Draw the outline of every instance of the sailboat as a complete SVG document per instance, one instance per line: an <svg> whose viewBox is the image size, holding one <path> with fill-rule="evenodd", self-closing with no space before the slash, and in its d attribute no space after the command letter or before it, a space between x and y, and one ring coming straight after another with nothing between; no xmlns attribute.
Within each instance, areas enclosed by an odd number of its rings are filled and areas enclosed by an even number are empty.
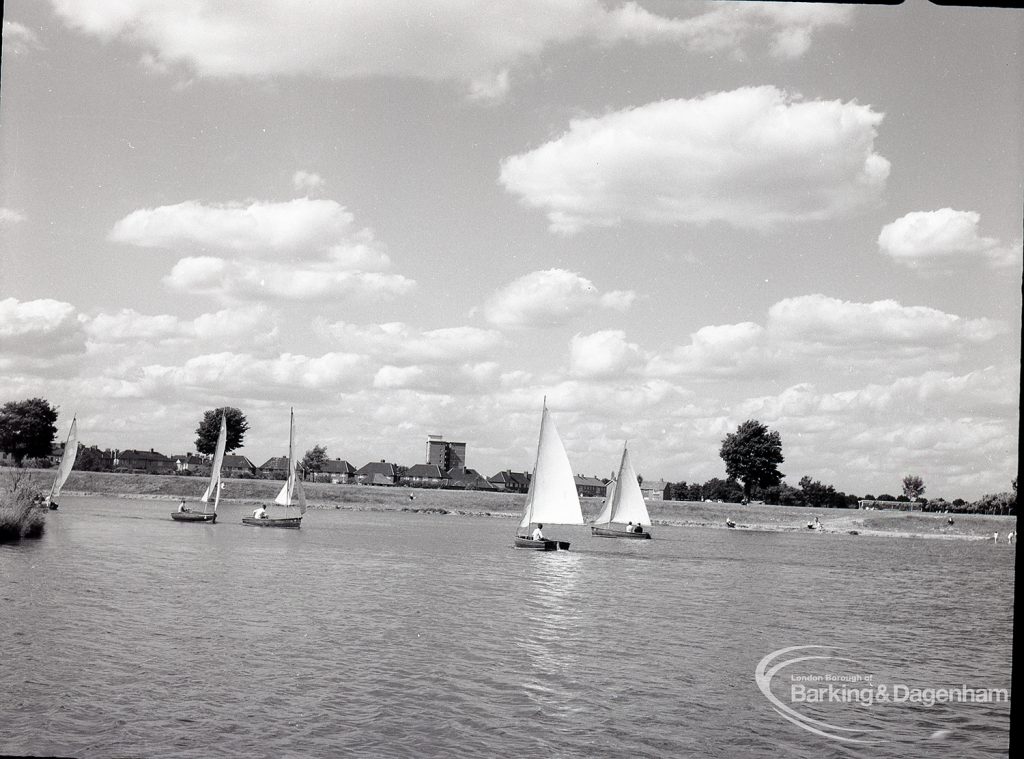
<svg viewBox="0 0 1024 759"><path fill-rule="evenodd" d="M221 472L226 444L226 418L222 412L221 424L211 469L210 481L200 500L203 504L203 511L180 510L171 514L171 518L176 521L189 522L204 522L215 523L221 488ZM213 511L207 511L207 505L213 497Z"/></svg>
<svg viewBox="0 0 1024 759"><path fill-rule="evenodd" d="M55 499L59 496L61 491L73 468L78 453L78 444L76 418L73 418L64 447L61 460L55 477L49 492L44 501L50 510L56 510L59 506Z"/></svg>
<svg viewBox="0 0 1024 759"><path fill-rule="evenodd" d="M627 446L624 447L618 475L609 486L609 493L602 511L595 520L591 528L593 536L638 539L651 539L650 531L643 530L643 526L650 526L651 522L635 470L632 465Z"/></svg>
<svg viewBox="0 0 1024 759"><path fill-rule="evenodd" d="M547 409L545 398L535 464L527 495L525 512L518 528L514 543L515 547L539 550L567 550L570 543L543 538L536 540L530 536L530 526L546 524L584 524L573 472L562 442Z"/></svg>
<svg viewBox="0 0 1024 759"><path fill-rule="evenodd" d="M297 464L294 448L294 412L292 408L290 420L289 447L288 452L288 478L275 500L275 504L284 507L290 507L297 504L299 509L299 516L267 517L265 508L259 509L265 515L261 516L242 517L243 524L262 527L276 527L297 529L301 527L301 520L306 511L306 503L304 491L300 480L297 475Z"/></svg>

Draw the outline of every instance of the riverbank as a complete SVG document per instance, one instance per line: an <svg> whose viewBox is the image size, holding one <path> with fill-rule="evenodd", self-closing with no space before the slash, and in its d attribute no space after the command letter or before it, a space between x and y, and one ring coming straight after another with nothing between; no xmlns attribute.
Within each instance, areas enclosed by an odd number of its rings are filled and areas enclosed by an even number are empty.
<svg viewBox="0 0 1024 759"><path fill-rule="evenodd" d="M855 510L769 505L707 503L684 501L649 501L648 508L654 525L698 527L724 529L727 517L736 523L736 530L788 532L809 532L807 525L817 517L823 534L852 534L893 537L968 540L992 540L995 532L1003 542L1008 532L1016 529L1016 516ZM341 509L357 511L410 511L430 514L519 519L525 506L525 495L500 492L440 490L319 483L303 484L310 509ZM197 501L207 485L203 478L168 475L118 474L74 471L64 488L65 495L100 495L126 498ZM245 479L227 479L221 500L246 505L271 502L281 487L281 481ZM48 470L22 470L33 486L39 489L47 488L53 473ZM592 519L600 510L603 498L582 498L581 503L585 518Z"/></svg>

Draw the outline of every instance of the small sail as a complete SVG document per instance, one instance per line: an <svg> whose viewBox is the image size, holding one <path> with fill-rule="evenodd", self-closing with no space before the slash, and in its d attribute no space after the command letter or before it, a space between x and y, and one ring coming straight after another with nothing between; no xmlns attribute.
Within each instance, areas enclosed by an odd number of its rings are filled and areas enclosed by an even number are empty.
<svg viewBox="0 0 1024 759"><path fill-rule="evenodd" d="M290 420L289 444L288 453L288 477L284 485L275 500L276 504L286 507L292 505L293 496L295 488L296 478L296 463L294 455L294 412L292 409Z"/></svg>
<svg viewBox="0 0 1024 759"><path fill-rule="evenodd" d="M49 493L49 500L56 498L60 493L73 468L77 456L78 444L76 418L73 418L57 472Z"/></svg>
<svg viewBox="0 0 1024 759"><path fill-rule="evenodd" d="M607 495L602 510L594 521L594 524L606 524L610 522L611 518L614 494L616 485L615 479L609 481L606 490Z"/></svg>
<svg viewBox="0 0 1024 759"><path fill-rule="evenodd" d="M582 513L572 468L562 442L545 405L543 410L536 462L528 492L525 512L519 529L526 529L531 523L558 524L585 524Z"/></svg>
<svg viewBox="0 0 1024 759"><path fill-rule="evenodd" d="M635 470L632 465L628 450L625 446L617 479L617 483L611 501L611 515L608 521L625 524L629 522L646 526L652 525Z"/></svg>
<svg viewBox="0 0 1024 759"><path fill-rule="evenodd" d="M226 446L226 418L222 412L221 424L211 469L211 477L207 488L200 500L206 504L212 496L214 499L214 511L215 513L219 502L221 487L220 482L221 472Z"/></svg>

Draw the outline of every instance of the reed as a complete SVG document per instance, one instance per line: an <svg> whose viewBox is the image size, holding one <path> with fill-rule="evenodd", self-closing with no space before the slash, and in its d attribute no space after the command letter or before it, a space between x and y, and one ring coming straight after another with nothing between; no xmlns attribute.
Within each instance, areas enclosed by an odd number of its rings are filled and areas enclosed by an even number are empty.
<svg viewBox="0 0 1024 759"><path fill-rule="evenodd" d="M31 480L16 472L6 472L0 485L0 543L17 541L23 538L40 538L45 530L45 513L37 504L37 492L31 485Z"/></svg>

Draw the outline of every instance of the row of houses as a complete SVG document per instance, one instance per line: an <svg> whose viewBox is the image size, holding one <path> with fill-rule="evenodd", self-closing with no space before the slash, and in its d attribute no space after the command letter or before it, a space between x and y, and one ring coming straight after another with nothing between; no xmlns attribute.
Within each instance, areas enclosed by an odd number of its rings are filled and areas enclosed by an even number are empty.
<svg viewBox="0 0 1024 759"><path fill-rule="evenodd" d="M317 470L304 472L305 478L311 481L391 487L458 489L526 493L529 487L530 473L505 470L486 478L476 470L460 465L443 470L438 464L418 464L406 467L382 460L368 463L358 468L343 459L328 459ZM143 451L129 449L112 453L113 470L159 474L183 474L206 475L209 471L209 460L191 453L174 456L166 456L153 450ZM258 467L244 455L230 454L224 456L222 475L227 478L246 478L287 479L288 457L272 457ZM606 495L608 480L592 476L576 475L575 480L580 497L602 497ZM662 500L666 483L660 481L640 484L645 497Z"/></svg>

